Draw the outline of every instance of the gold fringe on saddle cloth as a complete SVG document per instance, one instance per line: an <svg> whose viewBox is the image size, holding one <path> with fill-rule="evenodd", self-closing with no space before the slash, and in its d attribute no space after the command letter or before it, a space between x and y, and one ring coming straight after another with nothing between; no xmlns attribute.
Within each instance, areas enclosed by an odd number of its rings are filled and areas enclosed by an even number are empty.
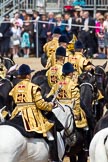
<svg viewBox="0 0 108 162"><path fill-rule="evenodd" d="M37 133L42 133L44 137L47 137L47 134L46 133L53 127L54 123L49 122L42 114L40 110L35 108L37 107L33 104L29 105L31 104L26 104L26 102L24 106L24 104L18 104L12 113L12 115L11 119L13 119L17 114L21 113L24 125L26 131L29 132L35 131Z"/></svg>
<svg viewBox="0 0 108 162"><path fill-rule="evenodd" d="M76 109L73 109L73 111L75 119L75 123L77 128L83 128L87 126L88 126L88 125L85 112L80 108Z"/></svg>

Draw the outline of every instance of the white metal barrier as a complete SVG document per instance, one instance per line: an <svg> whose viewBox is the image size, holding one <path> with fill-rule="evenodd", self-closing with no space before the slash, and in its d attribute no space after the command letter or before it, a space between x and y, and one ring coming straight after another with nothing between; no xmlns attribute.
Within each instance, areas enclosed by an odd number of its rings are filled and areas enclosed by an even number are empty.
<svg viewBox="0 0 108 162"><path fill-rule="evenodd" d="M30 22L35 23L33 22L37 23L36 26L36 33L38 33L38 28L39 30L38 26L38 23L44 23L48 24L49 22L47 21L43 21L37 20L39 21L32 20L28 20L30 21L22 21L25 22ZM36 57L38 58L39 57L38 46L39 42L38 41L38 34L36 34ZM71 24L71 26L78 27L82 28L81 27L83 28L85 26L83 25ZM90 28L95 28L93 29L97 28L101 28L103 27L89 26L87 27ZM3 21L0 23L12 23L9 21ZM62 25L67 26L69 25L66 23L62 23ZM56 23L54 22L50 22L51 23L49 24L54 24L56 27Z"/></svg>
<svg viewBox="0 0 108 162"><path fill-rule="evenodd" d="M5 16L4 15L9 13L16 9L23 10L29 9L36 10L44 12L51 12L49 11L56 12L62 12L63 10L63 6L66 5L72 5L73 0L40 0L42 1L38 0L1 0L0 2L0 6L1 16ZM102 10L106 9L107 11L108 5L108 0L84 0L86 5L85 4L85 9L86 7L89 11L90 7L94 10L94 9L97 10L98 8ZM7 10L9 11L6 11L6 7L10 6L8 5L12 6ZM75 0L78 1L80 0ZM95 10L94 12L96 12Z"/></svg>

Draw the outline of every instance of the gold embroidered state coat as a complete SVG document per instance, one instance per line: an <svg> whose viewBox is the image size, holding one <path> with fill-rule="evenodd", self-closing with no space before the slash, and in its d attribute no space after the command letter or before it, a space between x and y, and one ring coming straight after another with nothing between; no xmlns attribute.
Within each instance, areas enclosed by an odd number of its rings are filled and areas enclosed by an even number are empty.
<svg viewBox="0 0 108 162"><path fill-rule="evenodd" d="M51 87L55 84L60 80L62 79L62 68L63 64L59 61L57 61L57 63L48 70L46 74L48 81L49 86Z"/></svg>
<svg viewBox="0 0 108 162"><path fill-rule="evenodd" d="M75 100L75 105L73 110L74 114L76 120L75 121L77 127L80 128L85 127L87 126L87 122L85 112L81 109L80 104L80 93L78 87L77 87L78 85L73 82L71 77L70 76L66 76L66 77L53 86L50 92L47 96L48 97L55 94L56 92L59 88L59 86L63 85L62 86L61 91L59 93L57 97L57 98L60 102L61 103L69 106L73 106L72 105L73 100Z"/></svg>
<svg viewBox="0 0 108 162"><path fill-rule="evenodd" d="M33 131L37 132L38 133L43 133L43 136L46 136L46 132L50 130L53 126L54 124L49 122L46 118L42 115L41 110L50 111L52 110L52 103L45 102L41 95L40 88L40 87L32 83L27 79L25 79L20 82L13 88L9 94L11 96L12 96L16 104L16 106L12 113L12 115L11 119L15 117L17 114L21 113L23 120L26 131L30 132Z"/></svg>
<svg viewBox="0 0 108 162"><path fill-rule="evenodd" d="M54 65L55 63L55 54L56 50L59 46L58 39L57 37L53 37L53 39L44 45L43 50L47 55L48 58L46 68L48 68Z"/></svg>
<svg viewBox="0 0 108 162"><path fill-rule="evenodd" d="M89 61L86 57L85 58L81 52L74 52L76 53L72 56L73 55L69 55L69 62L73 64L75 69L77 70L79 76L82 72L83 68L83 67L85 64L86 66Z"/></svg>
<svg viewBox="0 0 108 162"><path fill-rule="evenodd" d="M53 53L52 54L49 58L48 58L46 67L47 69L53 66L57 63L56 56L55 52ZM66 55L64 63L65 63L69 61L68 57L70 57L68 56L72 54L71 53L67 48L66 51Z"/></svg>

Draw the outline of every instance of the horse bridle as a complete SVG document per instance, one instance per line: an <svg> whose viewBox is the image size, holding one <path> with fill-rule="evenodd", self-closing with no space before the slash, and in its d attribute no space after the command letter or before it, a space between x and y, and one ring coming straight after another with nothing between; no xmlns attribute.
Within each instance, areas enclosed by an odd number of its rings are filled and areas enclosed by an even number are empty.
<svg viewBox="0 0 108 162"><path fill-rule="evenodd" d="M79 86L80 88L85 85L89 85L87 86L91 87L92 91L92 95L94 100L97 101L97 97L98 91L95 91L95 86L94 88L95 84L94 86L90 83L87 82L83 83Z"/></svg>
<svg viewBox="0 0 108 162"><path fill-rule="evenodd" d="M5 84L1 81L6 80L10 83L10 84L13 89L13 83L7 78L3 78L5 79L1 78L0 80L0 84L1 83Z"/></svg>
<svg viewBox="0 0 108 162"><path fill-rule="evenodd" d="M103 71L105 75L105 70L102 66L98 66L102 71L103 69Z"/></svg>
<svg viewBox="0 0 108 162"><path fill-rule="evenodd" d="M68 127L63 130L65 130L64 133L64 140L65 138L69 141L71 142L69 142L70 146L73 146L76 142L76 131L75 133L76 128L75 124L74 115L72 109L72 108L67 105L64 105L68 107L66 108L69 108L70 112L71 112L67 119L67 122L69 118L70 118L70 122ZM72 132L68 133L68 131L72 124L72 121L73 121L73 128ZM70 117L71 116L71 119ZM73 119L73 120L72 120L72 119Z"/></svg>
<svg viewBox="0 0 108 162"><path fill-rule="evenodd" d="M94 90L94 88L92 84L87 82L83 83L79 86L80 88L85 85L89 85L91 88L93 92Z"/></svg>

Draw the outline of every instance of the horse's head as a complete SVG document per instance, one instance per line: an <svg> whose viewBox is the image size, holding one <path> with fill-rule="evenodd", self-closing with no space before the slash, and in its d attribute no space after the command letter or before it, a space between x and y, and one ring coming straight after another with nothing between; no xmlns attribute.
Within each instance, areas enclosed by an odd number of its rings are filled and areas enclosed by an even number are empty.
<svg viewBox="0 0 108 162"><path fill-rule="evenodd" d="M42 71L37 71L32 77L32 83L36 84L40 86L42 83L43 85L43 83L46 79L46 71L48 70L40 70Z"/></svg>
<svg viewBox="0 0 108 162"><path fill-rule="evenodd" d="M41 88L41 90L42 96L46 96L49 92L50 91L50 87L49 87L46 75L46 71L48 70L43 70L36 72L32 77L32 78L31 82L40 86Z"/></svg>
<svg viewBox="0 0 108 162"><path fill-rule="evenodd" d="M98 88L102 93L104 96L105 82L105 78L106 74L105 69L107 65L107 62L102 65L95 66L94 73L96 80L97 86Z"/></svg>
<svg viewBox="0 0 108 162"><path fill-rule="evenodd" d="M84 72L86 73L82 73L80 77L79 75L80 89L80 103L81 107L85 112L87 116L91 116L89 115L92 114L92 110L93 106L92 104L94 99L97 99L98 91L96 84L95 76L91 73L89 72Z"/></svg>
<svg viewBox="0 0 108 162"><path fill-rule="evenodd" d="M105 75L105 68L107 64L107 61L103 66L99 65L95 66L95 75Z"/></svg>
<svg viewBox="0 0 108 162"><path fill-rule="evenodd" d="M47 54L43 53L41 57L41 63L43 66L44 68L46 66L48 57L47 58Z"/></svg>
<svg viewBox="0 0 108 162"><path fill-rule="evenodd" d="M78 82L80 86L82 83L88 83L92 85L96 84L95 83L95 78L93 74L95 72L92 70L91 72L87 71L82 73L78 78Z"/></svg>
<svg viewBox="0 0 108 162"><path fill-rule="evenodd" d="M12 66L11 66L7 72L6 79L7 79L11 82L14 87L20 80L17 76L18 76L18 72L17 67L19 65L16 64Z"/></svg>
<svg viewBox="0 0 108 162"><path fill-rule="evenodd" d="M108 107L108 72L106 72L105 81L105 90L104 95L105 101L107 104L107 109Z"/></svg>
<svg viewBox="0 0 108 162"><path fill-rule="evenodd" d="M13 66L15 65L15 62L9 58L4 57L0 57L1 61L1 63L3 63L7 69L8 70Z"/></svg>
<svg viewBox="0 0 108 162"><path fill-rule="evenodd" d="M6 79L1 79L0 82L0 96L3 96L6 100L9 93L13 86L11 82L9 80L5 78Z"/></svg>
<svg viewBox="0 0 108 162"><path fill-rule="evenodd" d="M11 111L12 106L12 102L11 104L9 97L9 93L13 86L9 80L7 79L1 79L0 82L0 110L4 107L6 107L6 111L7 110Z"/></svg>
<svg viewBox="0 0 108 162"><path fill-rule="evenodd" d="M75 143L73 142L77 142L75 140L75 128L74 117L73 112L71 107L62 105L60 104L57 108L53 109L54 114L55 114L58 119L62 124L64 127L64 131L61 132L62 136L65 140L66 144L69 144L67 145L71 146Z"/></svg>

